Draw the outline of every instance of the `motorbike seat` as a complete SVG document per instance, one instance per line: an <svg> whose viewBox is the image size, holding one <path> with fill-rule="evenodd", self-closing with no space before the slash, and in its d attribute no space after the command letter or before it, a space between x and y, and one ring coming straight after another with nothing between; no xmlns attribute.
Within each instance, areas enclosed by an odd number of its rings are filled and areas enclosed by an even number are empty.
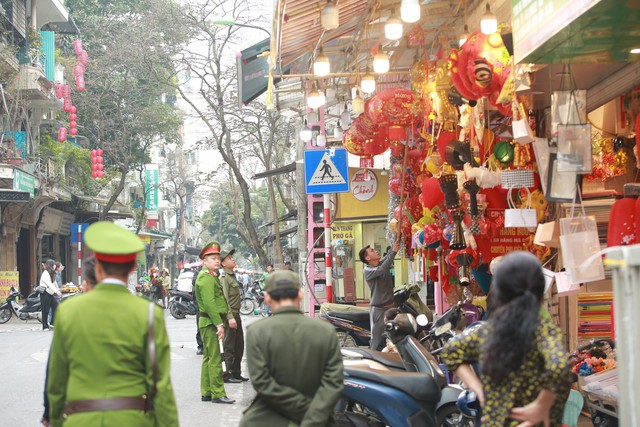
<svg viewBox="0 0 640 427"><path fill-rule="evenodd" d="M370 359L378 362L384 365L394 369L405 370L405 367L403 363L402 359L399 354L393 353L386 353L378 351L368 349L364 348L349 348L348 351L352 353L356 353L366 359Z"/></svg>
<svg viewBox="0 0 640 427"><path fill-rule="evenodd" d="M441 395L441 390L430 375L422 373L392 372L381 371L362 367L344 367L345 381L349 378L357 378L383 384L396 389L403 391L418 401L429 402L439 402Z"/></svg>
<svg viewBox="0 0 640 427"><path fill-rule="evenodd" d="M343 320L360 323L361 322L368 322L370 317L369 312L327 312L328 316L339 318Z"/></svg>

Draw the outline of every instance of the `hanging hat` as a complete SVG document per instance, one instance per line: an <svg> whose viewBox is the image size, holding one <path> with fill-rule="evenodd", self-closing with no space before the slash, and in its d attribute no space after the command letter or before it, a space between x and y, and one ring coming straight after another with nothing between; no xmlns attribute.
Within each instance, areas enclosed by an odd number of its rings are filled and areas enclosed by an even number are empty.
<svg viewBox="0 0 640 427"><path fill-rule="evenodd" d="M90 225L86 230L84 238L87 245L94 253L95 258L100 261L116 264L123 264L135 261L139 252L144 251L144 245L140 238L133 233L109 221L101 221Z"/></svg>
<svg viewBox="0 0 640 427"><path fill-rule="evenodd" d="M204 259L205 255L216 254L220 254L220 245L217 241L213 241L208 243L203 247L203 248L199 255L200 259Z"/></svg>
<svg viewBox="0 0 640 427"><path fill-rule="evenodd" d="M222 250L220 253L220 257L221 261L223 261L229 256L233 256L236 250L233 248L226 250Z"/></svg>

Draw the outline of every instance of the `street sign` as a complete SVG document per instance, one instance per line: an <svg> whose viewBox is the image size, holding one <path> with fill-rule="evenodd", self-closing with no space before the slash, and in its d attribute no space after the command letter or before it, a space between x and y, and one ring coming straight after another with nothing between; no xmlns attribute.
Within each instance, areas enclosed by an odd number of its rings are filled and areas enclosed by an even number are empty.
<svg viewBox="0 0 640 427"><path fill-rule="evenodd" d="M84 234L86 230L89 226L91 224L87 223L72 223L71 226L71 242L74 243L78 243L78 239L79 235L78 231L80 226L81 235L82 239L82 243L84 243Z"/></svg>
<svg viewBox="0 0 640 427"><path fill-rule="evenodd" d="M349 191L348 172L347 153L344 148L333 148L324 150L307 150L304 154L305 176L305 182L306 194L318 194L341 193Z"/></svg>
<svg viewBox="0 0 640 427"><path fill-rule="evenodd" d="M13 184L14 190L20 190L24 191L29 192L32 198L34 197L35 183L35 177L32 175L22 171L18 169L14 169L14 179Z"/></svg>

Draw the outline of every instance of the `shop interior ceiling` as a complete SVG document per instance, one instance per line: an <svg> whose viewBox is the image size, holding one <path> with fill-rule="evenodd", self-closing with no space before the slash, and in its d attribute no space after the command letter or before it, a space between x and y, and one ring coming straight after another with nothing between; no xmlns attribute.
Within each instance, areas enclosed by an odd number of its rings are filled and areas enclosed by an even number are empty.
<svg viewBox="0 0 640 427"><path fill-rule="evenodd" d="M312 69L313 60L320 46L331 61L331 73L338 73L315 81L318 87L325 89L327 95L326 120L329 124L339 116L346 102L351 99L351 88L355 86L359 75L363 75L367 66L371 69L372 50L382 48L390 57L391 72L376 76L376 93L392 86L410 86L409 70L418 59L426 57L432 62L439 56L445 58L457 43L466 23L470 33L479 28L479 23L487 3L482 0L421 0L421 19L413 24L404 23L404 36L398 41L387 40L384 35L384 24L394 12L399 15L400 0L337 0L340 24L336 30L326 30L322 28L320 16L327 0L278 0L275 5L273 31L276 41L275 58L281 70L290 64L292 77L283 76L274 93L277 109L294 111L302 116L305 111L305 91L313 84ZM550 92L560 89L566 79L566 70L558 56L547 54L545 59L559 62L550 66L539 64L532 83L532 95L535 109L543 109L550 106ZM572 64L571 71L577 88L590 89L629 64L619 62ZM497 17L505 42L510 43L511 29L511 0L491 0L490 9ZM575 26L568 34L580 33L580 44L589 46L603 31L578 30ZM574 57L566 53L565 62L584 61L588 58L598 61L603 61L603 56L591 49L587 58L580 50ZM416 46L410 45L407 34L424 34L424 41ZM624 28L633 25L637 32L637 20L624 19L618 24ZM611 47L600 43L598 49L605 50ZM601 0L605 3L614 3L620 0ZM640 64L634 63L634 71ZM572 40L565 37L565 43ZM629 16L637 16L636 11ZM593 27L593 17L589 23ZM610 99L621 93L611 95Z"/></svg>

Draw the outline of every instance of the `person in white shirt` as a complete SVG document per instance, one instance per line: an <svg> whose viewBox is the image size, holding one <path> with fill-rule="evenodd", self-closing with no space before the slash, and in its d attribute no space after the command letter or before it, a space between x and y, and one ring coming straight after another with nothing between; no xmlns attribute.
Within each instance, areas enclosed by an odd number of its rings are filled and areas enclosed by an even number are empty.
<svg viewBox="0 0 640 427"><path fill-rule="evenodd" d="M177 281L177 287L176 287L178 291L192 293L193 289L192 279L194 274L190 264L186 263L183 270L179 275Z"/></svg>
<svg viewBox="0 0 640 427"><path fill-rule="evenodd" d="M52 312L52 319L51 324L53 324L55 313L58 303L57 297L61 296L60 290L55 280L56 274L56 263L53 259L48 259L45 264L45 269L42 274L39 285L44 287L44 292L40 293L42 312L42 324L44 332L52 329L48 321L50 309Z"/></svg>

